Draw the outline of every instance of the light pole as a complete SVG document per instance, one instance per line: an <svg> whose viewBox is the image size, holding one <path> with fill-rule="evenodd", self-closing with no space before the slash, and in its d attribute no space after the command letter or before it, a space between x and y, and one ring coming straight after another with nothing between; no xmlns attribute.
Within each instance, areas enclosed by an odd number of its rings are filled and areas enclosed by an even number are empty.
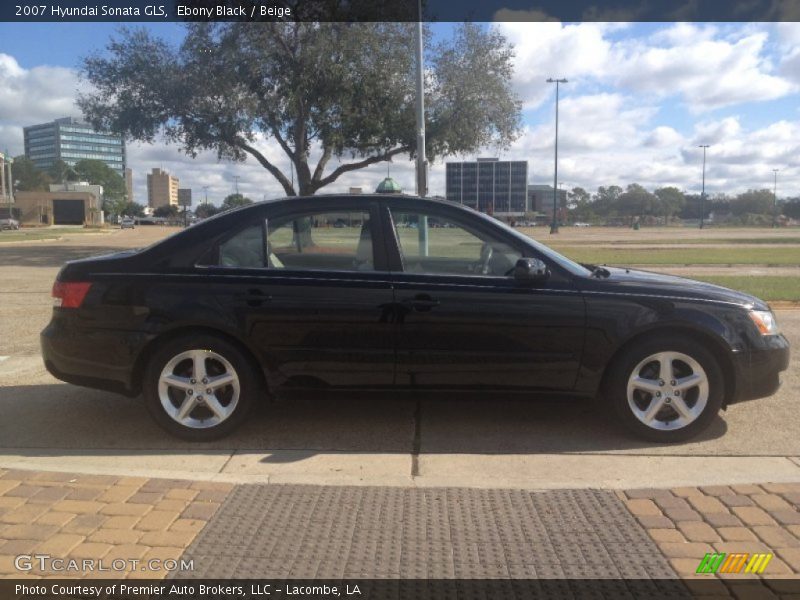
<svg viewBox="0 0 800 600"><path fill-rule="evenodd" d="M417 1L418 14L417 28L415 32L416 54L416 123L417 130L416 191L418 196L423 197L427 196L427 171L425 117L424 96L424 35L422 11L422 0ZM428 225L427 216L420 215L418 226L418 239L420 255L428 257Z"/></svg>
<svg viewBox="0 0 800 600"><path fill-rule="evenodd" d="M704 189L705 185L705 178L706 156L706 151L709 146L708 144L697 146L703 149L703 161L702 180L701 203L701 208L700 223L699 228L703 230L704 224L704 205L705 193Z"/></svg>
<svg viewBox="0 0 800 600"><path fill-rule="evenodd" d="M238 197L239 193L239 189L238 184L240 177L241 176L236 175L234 176L233 176L235 183L235 193Z"/></svg>
<svg viewBox="0 0 800 600"><path fill-rule="evenodd" d="M566 78L559 79L547 78L547 82L556 84L555 120L555 142L554 157L553 212L553 218L550 231L551 234L558 233L558 208L557 204L558 192L558 188L557 184L558 180L558 120L559 98L559 84L568 82Z"/></svg>
<svg viewBox="0 0 800 600"><path fill-rule="evenodd" d="M780 169L773 169L774 175L774 199L773 216L773 220L772 227L775 228L777 227L777 174Z"/></svg>

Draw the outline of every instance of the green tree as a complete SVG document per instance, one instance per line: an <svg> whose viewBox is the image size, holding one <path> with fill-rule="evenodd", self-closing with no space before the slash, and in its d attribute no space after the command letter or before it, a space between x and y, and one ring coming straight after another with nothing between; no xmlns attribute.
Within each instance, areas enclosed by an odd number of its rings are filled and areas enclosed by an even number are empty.
<svg viewBox="0 0 800 600"><path fill-rule="evenodd" d="M168 218L175 217L178 213L178 207L174 205L170 204L168 205L160 206L154 209L153 214L154 217Z"/></svg>
<svg viewBox="0 0 800 600"><path fill-rule="evenodd" d="M669 186L656 189L653 192L657 200L654 206L655 211L657 215L664 216L666 224L670 218L678 214L683 208L686 203L686 198L684 194L679 188Z"/></svg>
<svg viewBox="0 0 800 600"><path fill-rule="evenodd" d="M220 158L242 161L250 155L280 183L287 195L312 194L345 174L403 154L416 155L414 55L411 42L415 24L406 22L345 23L272 22L264 23L189 23L180 49L142 29L126 29L109 43L107 55L93 55L83 61L82 74L94 90L81 96L77 103L94 127L150 143L160 133L192 155L213 148ZM495 30L473 24L461 24L450 39L428 46L425 83L427 140L426 149L430 160L454 154L474 152L485 146L508 147L520 132L521 104L512 91L513 51L505 38ZM260 136L277 143L292 164L297 179L294 186L285 170L255 147ZM311 165L312 151L319 158Z"/></svg>
<svg viewBox="0 0 800 600"><path fill-rule="evenodd" d="M620 186L612 185L607 187L603 186L598 187L595 197L594 209L596 214L607 217L615 213L617 203L619 196L624 192Z"/></svg>
<svg viewBox="0 0 800 600"><path fill-rule="evenodd" d="M33 162L23 155L15 157L12 167L12 175L14 179L14 188L19 191L45 191L49 190L49 185L52 181L46 173L36 168Z"/></svg>
<svg viewBox="0 0 800 600"><path fill-rule="evenodd" d="M774 196L772 190L765 189L759 190L749 190L736 196L730 203L730 209L733 214L737 216L741 216L747 214L752 214L771 215L774 207Z"/></svg>
<svg viewBox="0 0 800 600"><path fill-rule="evenodd" d="M143 206L137 203L133 202L126 202L118 214L122 216L137 217L142 217L145 215Z"/></svg>
<svg viewBox="0 0 800 600"><path fill-rule="evenodd" d="M656 196L648 191L639 184L633 183L628 185L624 192L618 196L616 203L616 211L619 215L630 216L642 216L652 214L656 200Z"/></svg>
<svg viewBox="0 0 800 600"><path fill-rule="evenodd" d="M574 187L568 194L568 207L573 221L591 221L596 217L591 196L583 187Z"/></svg>
<svg viewBox="0 0 800 600"><path fill-rule="evenodd" d="M243 206L249 205L253 203L251 199L240 194L231 194L223 200L221 208L223 210L229 210Z"/></svg>
<svg viewBox="0 0 800 600"><path fill-rule="evenodd" d="M782 210L783 214L788 217L794 219L800 219L800 198L793 198L783 203Z"/></svg>
<svg viewBox="0 0 800 600"><path fill-rule="evenodd" d="M212 216L221 212L220 208L212 204L208 203L201 203L195 210L195 215L199 218L207 218Z"/></svg>
<svg viewBox="0 0 800 600"><path fill-rule="evenodd" d="M48 170L48 175L54 182L62 184L70 182L75 182L79 180L79 176L74 167L64 161L59 159L54 162L52 166Z"/></svg>
<svg viewBox="0 0 800 600"><path fill-rule="evenodd" d="M114 170L101 160L89 159L84 159L75 163L74 170L81 181L86 181L94 185L101 185L103 188L103 195L107 198L124 198L126 194L126 188L124 179Z"/></svg>

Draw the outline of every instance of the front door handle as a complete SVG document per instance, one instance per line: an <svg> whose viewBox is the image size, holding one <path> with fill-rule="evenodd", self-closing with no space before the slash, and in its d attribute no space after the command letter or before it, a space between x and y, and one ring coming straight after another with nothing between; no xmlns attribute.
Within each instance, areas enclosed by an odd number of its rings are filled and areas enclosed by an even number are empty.
<svg viewBox="0 0 800 600"><path fill-rule="evenodd" d="M407 298L402 301L402 304L407 307L420 312L426 312L440 305L440 301L427 294L419 294L411 298Z"/></svg>
<svg viewBox="0 0 800 600"><path fill-rule="evenodd" d="M251 288L244 293L236 294L235 299L240 302L244 302L248 307L260 307L264 302L268 302L272 300L271 296L266 294L261 290L257 288Z"/></svg>

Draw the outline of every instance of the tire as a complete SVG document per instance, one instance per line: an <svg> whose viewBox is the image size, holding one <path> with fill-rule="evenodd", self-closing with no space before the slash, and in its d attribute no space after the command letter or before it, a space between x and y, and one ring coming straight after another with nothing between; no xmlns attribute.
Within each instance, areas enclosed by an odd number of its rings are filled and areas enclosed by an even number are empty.
<svg viewBox="0 0 800 600"><path fill-rule="evenodd" d="M229 434L244 422L257 396L263 392L254 364L237 346L222 338L204 333L196 336L185 336L168 341L158 348L147 366L143 383L143 393L147 409L158 424L169 433L186 440L200 442L218 439Z"/></svg>
<svg viewBox="0 0 800 600"><path fill-rule="evenodd" d="M681 337L655 334L654 339L640 342L623 353L613 365L606 392L616 415L627 428L638 437L654 442L669 443L685 441L697 435L708 427L721 409L725 395L723 374L718 361L709 350L698 342ZM665 379L662 373L668 373Z"/></svg>

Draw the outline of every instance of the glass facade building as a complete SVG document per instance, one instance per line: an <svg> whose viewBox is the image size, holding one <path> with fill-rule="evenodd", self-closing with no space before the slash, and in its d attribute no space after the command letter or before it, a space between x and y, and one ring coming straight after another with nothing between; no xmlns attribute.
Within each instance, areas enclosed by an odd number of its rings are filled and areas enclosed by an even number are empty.
<svg viewBox="0 0 800 600"><path fill-rule="evenodd" d="M72 166L83 159L96 159L102 161L124 178L126 165L126 155L124 141L120 136L96 132L91 125L66 117L47 123L24 128L25 155L40 169L47 170L59 159Z"/></svg>
<svg viewBox="0 0 800 600"><path fill-rule="evenodd" d="M473 162L446 162L446 198L473 208L485 213L501 217L523 216L528 210L528 161L503 161L493 159L479 159Z"/></svg>

